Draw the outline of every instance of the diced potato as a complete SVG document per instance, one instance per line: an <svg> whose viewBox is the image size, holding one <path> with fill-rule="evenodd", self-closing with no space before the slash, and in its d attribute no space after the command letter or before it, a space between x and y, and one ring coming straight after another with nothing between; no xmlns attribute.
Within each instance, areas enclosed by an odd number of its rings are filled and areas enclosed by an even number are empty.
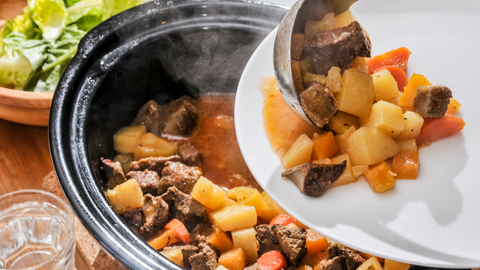
<svg viewBox="0 0 480 270"><path fill-rule="evenodd" d="M305 32L305 40L308 40L315 36L318 32L327 30L334 29L336 25L336 21L334 13L329 13L323 17L321 21L307 21L306 20L304 34Z"/></svg>
<svg viewBox="0 0 480 270"><path fill-rule="evenodd" d="M352 166L352 172L354 176L354 177L358 179L359 176L363 174L364 174L364 172L368 169L368 165L362 165L358 166Z"/></svg>
<svg viewBox="0 0 480 270"><path fill-rule="evenodd" d="M304 163L309 162L313 148L313 141L305 134L301 134L297 139L290 147L285 154L282 159L282 164L285 169L288 169L293 167Z"/></svg>
<svg viewBox="0 0 480 270"><path fill-rule="evenodd" d="M176 154L178 149L177 145L168 141L158 137L152 133L146 133L138 140L137 145L134 152L134 159L137 160L148 157L161 156L167 157Z"/></svg>
<svg viewBox="0 0 480 270"><path fill-rule="evenodd" d="M351 67L362 71L368 73L368 68L365 57L357 57L350 65Z"/></svg>
<svg viewBox="0 0 480 270"><path fill-rule="evenodd" d="M386 259L385 258L384 265L384 270L407 270L410 268L410 264L403 263L390 260Z"/></svg>
<svg viewBox="0 0 480 270"><path fill-rule="evenodd" d="M321 159L313 161L312 162L312 163L317 164L333 164L331 159L329 158L325 158L327 159Z"/></svg>
<svg viewBox="0 0 480 270"><path fill-rule="evenodd" d="M241 248L245 254L248 263L253 263L257 261L258 257L257 251L258 249L258 243L256 239L256 233L255 228L251 227L249 228L241 229L232 231L232 238L235 248Z"/></svg>
<svg viewBox="0 0 480 270"><path fill-rule="evenodd" d="M143 124L139 126L123 127L113 135L113 144L114 150L120 153L134 153L137 146L137 143L140 139L146 132L146 128Z"/></svg>
<svg viewBox="0 0 480 270"><path fill-rule="evenodd" d="M377 193L383 192L394 187L396 183L396 180L393 173L388 166L384 160L378 163L370 166L364 173L367 180L372 190Z"/></svg>
<svg viewBox="0 0 480 270"><path fill-rule="evenodd" d="M133 154L118 154L114 159L115 162L120 162L124 174L126 174L130 171L130 167L131 163L133 160Z"/></svg>
<svg viewBox="0 0 480 270"><path fill-rule="evenodd" d="M399 150L400 152L405 151L417 151L418 148L417 147L416 141L415 139L412 139L403 141L396 140L397 145L399 146Z"/></svg>
<svg viewBox="0 0 480 270"><path fill-rule="evenodd" d="M306 242L307 252L310 254L315 254L320 252L325 251L328 249L328 242L327 238L311 229L307 229L307 233Z"/></svg>
<svg viewBox="0 0 480 270"><path fill-rule="evenodd" d="M205 177L201 176L198 180L196 184L195 184L191 193L192 197L206 207L211 210L215 210L219 209L222 205L226 197L226 191L220 187L216 185Z"/></svg>
<svg viewBox="0 0 480 270"><path fill-rule="evenodd" d="M168 259L181 267L184 267L183 260L183 254L181 249L170 249L172 250L168 250L160 252L160 253Z"/></svg>
<svg viewBox="0 0 480 270"><path fill-rule="evenodd" d="M143 193L141 189L136 180L132 179L118 185L115 188L106 190L106 196L113 207L118 214L121 214L137 208L143 207L144 203Z"/></svg>
<svg viewBox="0 0 480 270"><path fill-rule="evenodd" d="M247 263L247 258L245 252L241 249L243 248L239 247L222 253L219 258L218 261L219 264L230 270L243 270L245 267Z"/></svg>
<svg viewBox="0 0 480 270"><path fill-rule="evenodd" d="M179 239L177 235L173 229L168 229L170 230L161 231L159 235L148 241L147 242L150 246L156 250L158 250L170 245L179 241Z"/></svg>
<svg viewBox="0 0 480 270"><path fill-rule="evenodd" d="M350 160L350 158L348 154L345 154L341 155L331 159L333 165L334 164L339 164L346 160L347 162L345 171L342 174L332 185L332 187L347 184L353 182L354 182L358 179L353 175L352 170L352 164Z"/></svg>
<svg viewBox="0 0 480 270"><path fill-rule="evenodd" d="M291 63L292 73L295 86L296 89L299 94L305 90L303 86L303 79L300 68L299 62L295 60L292 60Z"/></svg>
<svg viewBox="0 0 480 270"><path fill-rule="evenodd" d="M328 124L327 125L328 129L333 131L338 134L343 134L350 126L354 126L356 130L360 127L359 124L359 119L357 116L346 113L347 112L338 111L336 115L330 119Z"/></svg>
<svg viewBox="0 0 480 270"><path fill-rule="evenodd" d="M388 100L393 98L397 96L399 92L397 82L391 74L387 69L383 69L371 75L372 77L374 86L375 98L376 101L383 100Z"/></svg>
<svg viewBox="0 0 480 270"><path fill-rule="evenodd" d="M364 165L371 165L392 157L398 153L399 149L397 145L390 135L383 131L375 128L362 127L354 132L347 140L347 147L353 166Z"/></svg>
<svg viewBox="0 0 480 270"><path fill-rule="evenodd" d="M229 206L237 205L237 202L234 200L228 197L225 197L224 201L220 207L219 208L219 209L222 208Z"/></svg>
<svg viewBox="0 0 480 270"><path fill-rule="evenodd" d="M317 81L324 85L325 85L327 80L326 79L325 75L319 75L307 72L303 77L303 82L304 88L306 88L315 81Z"/></svg>
<svg viewBox="0 0 480 270"><path fill-rule="evenodd" d="M337 105L338 110L342 111L361 117L369 117L374 100L374 90L373 81L371 75L365 72L355 69L347 69L342 76L342 90L335 96L338 102Z"/></svg>
<svg viewBox="0 0 480 270"><path fill-rule="evenodd" d="M218 265L216 269L214 270L230 270L222 265Z"/></svg>
<svg viewBox="0 0 480 270"><path fill-rule="evenodd" d="M354 126L350 126L344 133L339 135L335 135L334 138L339 148L338 154L342 155L343 154L348 154L347 144L347 140L350 135L354 133L356 129Z"/></svg>
<svg viewBox="0 0 480 270"><path fill-rule="evenodd" d="M267 205L267 210L264 212L260 213L260 217L268 222L270 222L272 219L280 214L287 214L287 212L280 207L264 190L261 194L263 198Z"/></svg>
<svg viewBox="0 0 480 270"><path fill-rule="evenodd" d="M313 147L312 151L311 158L312 161L322 159L329 158L337 153L339 149L337 144L335 141L334 136L332 132L327 132L323 134L319 134L315 133L312 140L313 144Z"/></svg>
<svg viewBox="0 0 480 270"><path fill-rule="evenodd" d="M213 232L210 234L208 238L208 242L217 248L220 252L224 252L229 250L233 248L233 243L231 238L223 231L219 228L215 228Z"/></svg>
<svg viewBox="0 0 480 270"><path fill-rule="evenodd" d="M461 103L456 100L457 99L451 98L450 97L450 101L447 109L447 113L454 114L459 111L460 107L461 107Z"/></svg>
<svg viewBox="0 0 480 270"><path fill-rule="evenodd" d="M406 151L404 152L400 152L392 158L392 171L397 175L396 178L399 179L416 179L418 175L419 159L419 151Z"/></svg>
<svg viewBox="0 0 480 270"><path fill-rule="evenodd" d="M341 69L338 67L333 66L328 72L328 74L326 78L326 85L325 85L331 93L337 93L341 91L342 89L342 82Z"/></svg>
<svg viewBox="0 0 480 270"><path fill-rule="evenodd" d="M247 188L249 189L244 189L240 190L237 194L237 200L238 204L245 205L250 205L255 207L257 214L257 215L262 216L264 212L268 210L268 206L259 191L255 188Z"/></svg>
<svg viewBox="0 0 480 270"><path fill-rule="evenodd" d="M360 118L359 120L360 126L364 127L368 127L375 128L382 130L389 134L392 138L396 138L404 129L404 121L402 108L398 106L384 101L378 101L377 103L373 104L371 113L368 118Z"/></svg>
<svg viewBox="0 0 480 270"><path fill-rule="evenodd" d="M348 10L336 16L336 28L348 26L350 23L354 21L354 18L350 10Z"/></svg>
<svg viewBox="0 0 480 270"><path fill-rule="evenodd" d="M390 99L384 101L386 101L390 103L395 105L400 106L399 104L399 100L401 96L400 92L399 95L396 96ZM406 112L405 111L404 108L402 106L402 111Z"/></svg>
<svg viewBox="0 0 480 270"><path fill-rule="evenodd" d="M292 34L291 49L291 58L296 60L300 60L302 56L303 52L304 42L305 42L305 38L304 34L294 33Z"/></svg>
<svg viewBox="0 0 480 270"><path fill-rule="evenodd" d="M412 111L407 111L403 114L404 124L404 129L396 138L396 140L403 140L403 141L411 139L416 139L419 135L424 122L424 119L418 114Z"/></svg>
<svg viewBox="0 0 480 270"><path fill-rule="evenodd" d="M217 226L224 231L230 231L244 228L254 226L257 221L257 216L255 208L253 206L245 205L235 205L220 209L216 211L209 213L210 220Z"/></svg>
<svg viewBox="0 0 480 270"><path fill-rule="evenodd" d="M383 270L382 266L381 265L376 257L370 257L370 258L362 263L357 269L358 270Z"/></svg>
<svg viewBox="0 0 480 270"><path fill-rule="evenodd" d="M361 255L361 256L367 260L371 258L372 257L376 257L376 259L380 262L378 263L382 264L384 263L384 259L383 258L374 256L370 254L364 252L358 251Z"/></svg>

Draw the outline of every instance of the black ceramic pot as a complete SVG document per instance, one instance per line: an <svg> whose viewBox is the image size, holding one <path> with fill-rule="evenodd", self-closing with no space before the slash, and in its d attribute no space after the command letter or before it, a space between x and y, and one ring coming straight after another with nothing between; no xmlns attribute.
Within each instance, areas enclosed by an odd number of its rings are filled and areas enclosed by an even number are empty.
<svg viewBox="0 0 480 270"><path fill-rule="evenodd" d="M130 124L139 108L148 100L153 99L162 104L185 94L195 96L207 93L234 93L245 64L257 46L270 31L277 26L288 8L268 3L245 1L202 1L188 0L172 1L162 0L147 3L117 15L101 24L87 34L79 44L78 51L66 69L57 87L51 109L49 128L50 146L54 167L63 189L78 218L88 230L109 253L130 269L179 269L175 265L156 252L130 230L110 206L103 192L104 179L99 162L101 157L113 158L112 136L119 128Z"/></svg>

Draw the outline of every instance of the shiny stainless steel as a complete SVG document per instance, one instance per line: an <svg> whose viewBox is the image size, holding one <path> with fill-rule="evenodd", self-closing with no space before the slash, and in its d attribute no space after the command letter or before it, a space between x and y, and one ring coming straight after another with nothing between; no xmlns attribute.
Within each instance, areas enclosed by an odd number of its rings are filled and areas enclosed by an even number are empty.
<svg viewBox="0 0 480 270"><path fill-rule="evenodd" d="M301 107L299 96L296 90L293 77L291 63L291 38L293 33L303 33L304 25L307 20L321 20L324 15L333 12L337 15L349 9L352 4L358 0L298 0L291 8L279 25L274 44L274 53L273 57L274 65L274 72L278 85L283 97L287 104L296 115L305 122L315 126L315 125L309 118Z"/></svg>

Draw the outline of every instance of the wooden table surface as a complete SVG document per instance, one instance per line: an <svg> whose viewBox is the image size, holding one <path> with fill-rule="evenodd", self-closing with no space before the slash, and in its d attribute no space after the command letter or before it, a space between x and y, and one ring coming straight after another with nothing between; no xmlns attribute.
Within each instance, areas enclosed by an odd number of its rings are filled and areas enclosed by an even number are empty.
<svg viewBox="0 0 480 270"><path fill-rule="evenodd" d="M46 175L53 170L53 167L49 150L48 139L48 129L45 127L36 127L19 124L0 119L0 195L23 189L42 189L43 180Z"/></svg>

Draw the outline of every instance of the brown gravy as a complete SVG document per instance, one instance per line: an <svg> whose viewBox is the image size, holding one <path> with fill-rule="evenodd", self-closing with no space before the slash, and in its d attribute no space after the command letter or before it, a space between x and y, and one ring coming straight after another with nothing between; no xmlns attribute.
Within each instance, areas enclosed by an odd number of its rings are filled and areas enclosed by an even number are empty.
<svg viewBox="0 0 480 270"><path fill-rule="evenodd" d="M216 184L230 189L239 186L251 186L263 191L249 170L241 154L237 141L234 123L234 107L235 95L206 95L197 99L197 103L199 111L199 123L195 134L190 140L203 155L203 166L204 176Z"/></svg>

